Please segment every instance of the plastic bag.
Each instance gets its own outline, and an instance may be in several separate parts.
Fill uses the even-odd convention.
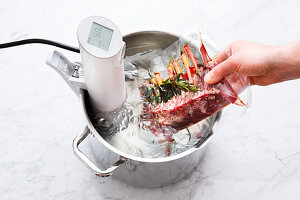
[[[208,41],[200,35],[194,33],[186,37],[182,37],[163,51],[160,57],[164,62],[164,68],[159,68],[161,71],[153,71],[151,80],[146,81],[141,87],[141,94],[147,104],[145,104],[144,111],[146,114],[144,118],[146,120],[152,119],[152,123],[149,127],[155,135],[161,134],[166,135],[166,140],[171,137],[165,133],[165,127],[181,130],[187,128],[196,123],[214,114],[229,104],[235,104],[246,107],[249,100],[247,94],[245,99],[238,96],[250,85],[248,78],[237,73],[233,73],[228,76],[223,78],[220,82],[211,85],[204,82],[204,77],[210,70],[216,66],[214,59],[208,53],[206,46],[209,47],[210,54],[216,54],[217,50],[211,45],[203,44]]]

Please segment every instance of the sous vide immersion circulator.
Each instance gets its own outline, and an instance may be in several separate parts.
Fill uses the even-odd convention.
[[[90,98],[92,104],[94,108],[100,111],[112,111],[122,105],[125,100],[126,96],[125,83],[124,68],[125,42],[123,42],[121,33],[117,26],[109,19],[99,16],[92,16],[83,20],[78,26],[77,35],[79,43],[81,58],[81,63],[83,67],[84,79]]]

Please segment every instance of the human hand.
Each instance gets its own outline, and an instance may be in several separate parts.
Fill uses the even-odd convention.
[[[288,80],[295,79],[300,77],[300,42],[296,42],[281,46],[264,45],[245,41],[235,41],[217,55],[216,60],[217,65],[206,75],[204,80],[209,84],[215,83],[221,80],[225,76],[233,72],[239,73],[248,77],[251,85],[259,85],[264,86]]]

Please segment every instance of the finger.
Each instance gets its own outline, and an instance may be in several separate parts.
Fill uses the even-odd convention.
[[[231,50],[230,46],[227,46],[227,47],[222,50],[222,51],[218,53],[215,60],[217,64],[219,64],[223,62],[228,59],[231,55]]]
[[[255,85],[256,85],[256,84],[252,77],[250,77],[252,76],[248,77],[250,84],[250,86]]]
[[[236,66],[235,65],[232,61],[231,57],[229,58],[213,68],[210,72],[208,72],[204,78],[204,81],[209,84],[213,84],[218,82],[225,76],[235,71],[236,70]]]

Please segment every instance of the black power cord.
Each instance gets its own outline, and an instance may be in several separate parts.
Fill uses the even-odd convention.
[[[22,45],[34,43],[38,43],[50,45],[54,46],[71,51],[78,53],[80,53],[80,52],[79,48],[74,47],[60,43],[49,40],[43,39],[24,39],[26,40],[21,40],[7,43],[1,44],[0,45],[0,49],[12,47]]]

